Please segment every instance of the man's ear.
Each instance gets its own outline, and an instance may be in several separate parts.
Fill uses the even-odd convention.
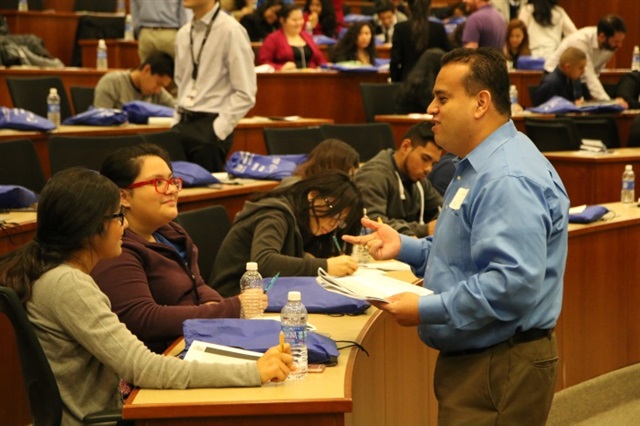
[[[477,105],[475,115],[476,118],[480,118],[485,115],[488,111],[492,103],[491,93],[487,90],[482,90],[476,95],[476,99]]]
[[[412,148],[412,143],[410,139],[406,138],[402,140],[400,147],[400,151],[404,154],[408,153]]]

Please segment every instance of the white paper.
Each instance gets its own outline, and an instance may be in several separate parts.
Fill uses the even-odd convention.
[[[183,360],[192,361],[197,361],[205,363],[240,364],[244,364],[254,362],[264,354],[259,352],[249,351],[232,347],[194,340],[186,354]]]
[[[409,265],[405,263],[399,261],[393,260],[387,261],[377,261],[364,264],[359,264],[359,267],[362,267],[370,269],[376,269],[382,271],[410,271],[411,269]]]
[[[318,283],[323,286],[326,290],[357,299],[364,300],[370,300],[386,302],[386,298],[398,293],[409,292],[420,295],[429,295],[433,293],[431,290],[383,275],[380,271],[365,269],[361,268],[352,276],[338,278],[330,275],[320,267],[318,270]]]

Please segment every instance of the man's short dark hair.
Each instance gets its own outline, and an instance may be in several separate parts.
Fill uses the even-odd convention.
[[[463,84],[468,95],[473,96],[477,95],[481,90],[488,90],[491,95],[494,106],[499,113],[509,115],[511,114],[509,92],[510,82],[505,58],[503,54],[494,48],[486,47],[482,47],[477,49],[461,48],[450,51],[442,57],[441,63],[442,67],[450,63],[463,63],[469,65],[469,71],[463,80]]]
[[[393,3],[389,0],[380,0],[375,2],[375,10],[376,14],[377,14],[389,11],[395,13],[396,9]]]
[[[607,38],[612,37],[618,32],[625,33],[627,32],[625,24],[623,20],[619,16],[610,14],[605,16],[601,18],[597,25],[597,34],[604,33]]]
[[[141,65],[139,69],[143,69],[145,65],[149,65],[151,70],[151,74],[163,76],[168,76],[173,78],[174,74],[174,61],[172,57],[168,54],[164,52],[156,51],[150,54],[144,61]]]
[[[403,138],[411,140],[411,144],[414,148],[418,146],[425,146],[429,143],[433,143],[441,149],[436,143],[434,134],[432,130],[433,123],[424,121],[414,125],[408,129]]]

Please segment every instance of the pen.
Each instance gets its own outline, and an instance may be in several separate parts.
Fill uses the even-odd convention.
[[[279,348],[282,353],[284,353],[284,334],[281,330],[279,336]]]
[[[337,249],[339,254],[342,255],[343,253],[343,252],[340,246],[336,236],[335,235],[331,237],[333,238],[332,239],[334,244]]]
[[[270,281],[267,285],[264,291],[266,293],[269,291],[276,281],[280,274],[280,272],[278,272]]]

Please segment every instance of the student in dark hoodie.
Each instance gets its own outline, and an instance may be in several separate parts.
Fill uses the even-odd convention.
[[[320,266],[336,277],[353,274],[359,266],[352,256],[342,255],[326,259],[316,258],[307,253],[306,247],[313,244],[314,240],[339,228],[356,226],[362,214],[362,203],[359,190],[348,174],[334,170],[319,173],[287,187],[282,187],[266,193],[251,202],[246,202],[244,208],[236,217],[235,223],[221,246],[213,271],[214,279],[212,287],[225,297],[237,295],[240,291],[239,281],[249,260],[257,262],[260,273],[265,277],[274,276],[278,273],[282,276],[315,276]]]

